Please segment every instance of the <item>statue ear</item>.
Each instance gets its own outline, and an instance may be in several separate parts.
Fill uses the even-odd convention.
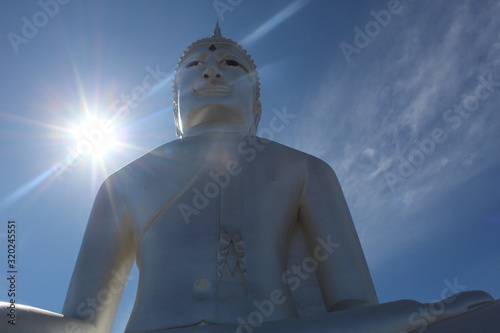
[[[174,95],[173,102],[173,115],[174,121],[176,128],[176,135],[180,140],[183,136],[180,128],[179,113],[177,101],[178,93],[176,86],[174,86],[173,95]]]
[[[183,136],[179,128],[178,127],[177,125],[176,132],[176,136],[180,139],[184,138],[183,137]]]
[[[179,113],[174,111],[174,120],[176,128],[176,134],[179,139],[181,139],[183,137],[179,124]]]
[[[262,106],[260,101],[259,99],[256,103],[254,111],[254,121],[250,129],[250,131],[252,134],[256,134],[257,128],[261,118],[262,110]]]

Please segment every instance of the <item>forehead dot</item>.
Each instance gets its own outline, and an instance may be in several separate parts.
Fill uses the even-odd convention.
[[[216,48],[213,44],[209,47],[209,50],[213,52],[214,50],[215,52]]]

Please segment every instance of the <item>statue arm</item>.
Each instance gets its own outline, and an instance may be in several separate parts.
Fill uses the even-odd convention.
[[[0,301],[0,332],[19,333],[101,333],[110,332],[126,279],[134,259],[135,244],[129,224],[125,207],[116,195],[111,181],[107,181],[102,186],[96,198],[67,295],[62,315],[57,313],[15,303],[15,317],[8,315],[13,313],[12,304]]]
[[[63,316],[63,315],[33,307],[17,304],[15,306],[15,317],[8,317],[11,313],[11,304],[6,302],[0,302],[0,313],[1,317],[0,326],[0,332],[17,333],[41,333],[45,332],[49,333],[97,333],[99,332],[92,323],[87,322],[73,318]]]
[[[377,297],[365,258],[344,196],[334,171],[324,162],[313,157],[309,162],[299,212],[299,218],[310,252],[315,258],[318,263],[317,276],[325,303],[328,311],[344,310],[378,303]]]
[[[379,304],[366,261],[342,191],[333,170],[324,162],[317,160],[309,164],[308,175],[305,181],[299,215],[299,219],[311,253],[318,263],[317,276],[326,306],[330,313],[331,324],[341,331],[345,327],[345,331],[368,332],[392,332],[411,331],[424,328],[431,323],[455,316],[493,301],[489,294],[479,291],[468,291],[453,295],[436,303],[422,303],[411,300],[401,300],[388,303]],[[270,325],[270,333],[274,326]]]
[[[116,189],[118,180],[112,176],[105,181],[98,192],[93,206],[69,287],[62,313],[66,316],[90,323],[97,327],[98,332],[110,332],[130,270],[134,262],[136,245],[130,214],[120,192]]]

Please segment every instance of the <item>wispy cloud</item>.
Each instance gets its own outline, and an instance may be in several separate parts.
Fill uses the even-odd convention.
[[[443,112],[462,101],[477,85],[478,77],[490,73],[500,58],[500,48],[497,41],[500,6],[476,6],[471,1],[459,4],[437,3],[432,13],[420,3],[406,9],[399,21],[394,20],[384,36],[379,36],[365,52],[345,68],[344,63],[334,66],[308,109],[314,110],[300,124],[294,146],[324,159],[332,165],[339,176],[359,230],[369,248],[372,244],[368,238],[381,245],[380,237],[400,239],[403,247],[409,247],[417,238],[404,239],[401,222],[396,220],[405,216],[388,216],[387,211],[394,213],[394,203],[415,211],[425,206],[434,195],[474,176],[498,158],[489,158],[486,164],[478,164],[482,157],[495,151],[494,144],[498,138],[500,118],[495,107],[500,97],[500,89],[481,104],[477,111],[464,121],[460,128],[454,129],[443,120]],[[384,173],[398,166],[400,156],[406,157],[426,138],[430,137],[434,128],[442,128],[447,134],[447,141],[435,147],[433,153],[399,186],[395,194],[390,191],[384,178]],[[418,232],[430,235],[433,226],[423,224]],[[384,250],[376,249],[382,258]],[[323,124],[333,124],[330,128]]]

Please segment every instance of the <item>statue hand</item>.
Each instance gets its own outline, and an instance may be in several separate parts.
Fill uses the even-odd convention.
[[[483,291],[466,291],[464,292],[458,293],[440,301],[435,303],[440,305],[438,306],[445,309],[443,313],[443,319],[449,317],[455,316],[475,309],[481,306],[489,303],[494,301],[493,297],[487,293]]]

